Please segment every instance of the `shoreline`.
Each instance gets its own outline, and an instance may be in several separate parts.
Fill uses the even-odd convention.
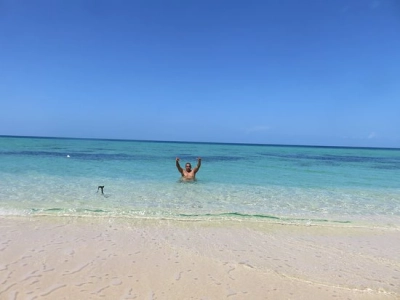
[[[31,220],[54,220],[54,222],[58,222],[62,220],[89,222],[95,221],[100,223],[105,222],[109,222],[130,223],[134,223],[143,221],[150,222],[162,222],[166,221],[180,223],[190,222],[197,223],[195,222],[214,224],[214,225],[227,223],[232,224],[245,224],[251,226],[251,224],[256,224],[309,227],[346,228],[353,228],[376,229],[400,231],[400,218],[396,216],[389,217],[385,216],[379,219],[355,218],[351,220],[327,219],[317,218],[281,216],[247,215],[236,213],[209,214],[199,215],[173,215],[169,216],[137,215],[129,215],[123,214],[119,215],[109,214],[57,214],[36,213],[32,214],[1,214],[0,218],[20,220],[26,219]]]
[[[221,222],[205,220],[138,219],[97,218],[26,216],[0,218],[0,278],[4,278],[0,283],[0,298],[11,299],[34,299],[39,296],[48,299],[207,299],[326,299],[400,299],[400,257],[396,250],[400,248],[400,230],[395,228],[354,227],[348,226],[314,226],[261,222],[225,220]]]

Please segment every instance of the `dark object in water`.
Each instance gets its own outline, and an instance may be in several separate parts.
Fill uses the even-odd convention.
[[[104,188],[104,186],[98,186],[98,188],[97,192],[98,192],[100,188],[101,190],[101,194],[105,195],[104,194],[103,190]]]

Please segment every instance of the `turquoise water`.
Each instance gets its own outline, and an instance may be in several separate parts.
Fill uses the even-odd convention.
[[[400,149],[343,148],[193,143],[71,139],[11,137],[2,136],[0,140],[0,215],[108,216],[115,217],[190,218],[246,218],[284,221],[289,222],[364,222],[383,225],[400,225]],[[175,166],[175,157],[181,157],[181,165],[188,161],[195,165],[197,156],[202,157],[202,166],[194,183],[180,182],[180,175]],[[97,191],[98,185],[104,185],[104,195]]]

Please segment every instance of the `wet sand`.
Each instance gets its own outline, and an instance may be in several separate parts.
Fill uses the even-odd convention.
[[[3,217],[0,222],[0,299],[258,299],[400,299],[400,229],[342,226],[314,226],[278,224],[248,221],[177,221],[165,220],[50,217]]]

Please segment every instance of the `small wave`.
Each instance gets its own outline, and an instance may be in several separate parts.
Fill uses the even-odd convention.
[[[174,213],[170,211],[162,211],[158,210],[154,211],[132,210],[108,210],[100,208],[69,208],[53,207],[51,208],[33,208],[21,210],[4,210],[0,211],[0,215],[7,216],[7,215],[20,216],[44,215],[53,216],[97,216],[120,217],[132,218],[141,217],[157,218],[186,219],[190,220],[199,219],[233,219],[237,220],[246,219],[284,222],[287,223],[339,223],[343,224],[350,223],[352,221],[345,220],[341,220],[314,218],[303,218],[280,216],[261,214],[251,214],[236,212],[194,214],[188,213]]]
[[[258,214],[250,214],[234,212],[229,213],[205,214],[179,214],[180,217],[220,217],[243,218],[266,219],[275,220],[289,222],[299,222],[330,223],[339,223],[344,224],[351,223],[351,221],[345,220],[331,220],[327,219],[309,218],[304,218],[282,217],[270,215]]]

